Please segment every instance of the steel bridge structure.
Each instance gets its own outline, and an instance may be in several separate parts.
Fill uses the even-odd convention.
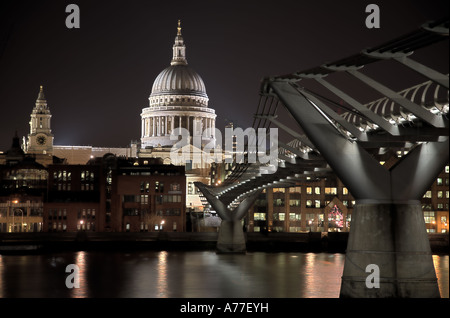
[[[301,182],[313,181],[335,174],[352,193],[356,201],[353,212],[340,293],[341,297],[440,297],[420,200],[449,160],[449,71],[442,73],[412,58],[415,52],[448,43],[448,18],[426,23],[416,30],[398,38],[343,59],[298,72],[262,79],[260,97],[253,124],[254,129],[275,127],[294,138],[290,143],[278,142],[278,165],[250,163],[246,159],[236,164],[232,174],[218,187],[195,183],[222,220],[217,246],[218,252],[245,252],[245,241],[240,220],[244,217],[258,195],[264,188],[293,186]],[[379,270],[379,288],[368,288],[366,282],[368,265],[376,265]],[[381,81],[366,74],[365,69],[387,63],[388,70]],[[392,83],[401,83],[413,74],[423,80],[399,92],[391,88]],[[379,163],[386,155],[402,153],[397,163],[388,169]],[[286,124],[277,113],[282,109],[288,112],[298,126],[293,128]],[[359,101],[365,90],[370,90],[380,98],[364,104]],[[437,52],[427,59],[449,58]]]

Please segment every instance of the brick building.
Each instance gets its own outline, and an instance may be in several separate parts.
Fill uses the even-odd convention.
[[[169,165],[163,165],[160,159],[131,159],[119,158],[112,154],[108,154],[100,158],[93,159],[85,165],[77,165],[57,164],[48,166],[48,195],[44,205],[44,231],[70,232],[77,231],[119,232],[160,231],[185,231],[185,215],[186,181],[184,167]]]

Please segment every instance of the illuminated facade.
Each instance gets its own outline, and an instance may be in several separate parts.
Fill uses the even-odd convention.
[[[36,161],[34,157],[26,155],[20,147],[20,141],[17,135],[13,139],[12,147],[2,156],[0,156],[0,232],[39,232],[43,230],[43,210],[48,174],[47,169]]]
[[[355,201],[351,194],[338,178],[330,178],[307,184],[300,184],[296,187],[286,188],[270,188],[261,193],[250,210],[245,220],[246,229],[250,232],[262,232],[266,231],[283,232],[348,232],[351,225],[351,217]],[[449,233],[449,168],[448,164],[421,199],[427,233]]]

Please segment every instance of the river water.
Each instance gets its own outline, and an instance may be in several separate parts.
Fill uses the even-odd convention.
[[[181,298],[333,298],[339,297],[340,282],[345,258],[345,254],[315,253],[273,253],[255,252],[244,255],[231,255],[217,254],[213,251],[135,251],[128,253],[120,252],[93,252],[80,251],[51,254],[31,255],[0,255],[0,298],[7,297],[57,297],[72,297]],[[449,255],[433,255],[437,276],[442,297],[449,298]],[[75,264],[79,267],[80,288],[66,288],[66,280],[72,271],[65,272],[68,264]]]

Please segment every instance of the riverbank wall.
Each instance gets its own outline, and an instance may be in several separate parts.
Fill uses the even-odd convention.
[[[0,233],[0,254],[27,252],[47,252],[73,250],[132,250],[139,249],[162,250],[215,250],[218,233],[214,232],[164,232],[116,233],[72,232],[70,233]],[[284,252],[322,252],[345,253],[349,232],[332,232],[326,233],[310,232],[308,233],[245,233],[247,245],[247,251]],[[449,254],[449,234],[445,234],[429,234],[431,248],[433,253]]]

